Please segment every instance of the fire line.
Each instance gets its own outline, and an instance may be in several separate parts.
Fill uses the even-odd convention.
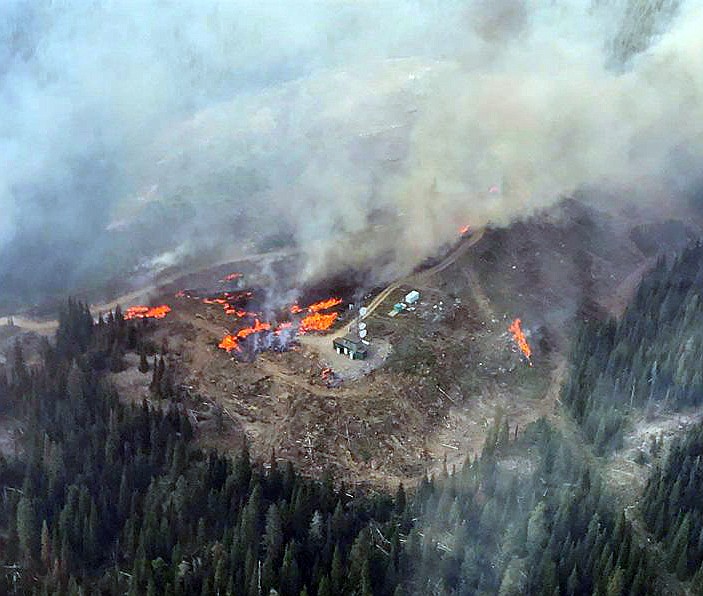
[[[516,318],[510,325],[508,330],[512,333],[514,341],[531,366],[531,355],[532,351],[530,346],[521,327],[521,318]]]
[[[124,320],[141,319],[146,319],[150,318],[155,319],[163,319],[172,309],[167,305],[161,305],[154,307],[143,306],[133,306],[128,308],[124,314]]]

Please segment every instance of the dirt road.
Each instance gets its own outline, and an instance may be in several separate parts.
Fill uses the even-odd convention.
[[[406,277],[392,283],[373,299],[367,307],[367,313],[364,318],[370,316],[387,297],[396,289],[405,283],[409,283],[414,278],[424,279],[444,270],[481,239],[485,230],[481,228],[476,230],[473,234],[439,264],[419,274]],[[124,294],[109,302],[89,305],[93,313],[114,310],[117,305],[126,306],[148,301],[149,294],[166,285],[174,283],[180,279],[198,271],[192,270],[185,270],[163,278],[149,286]],[[12,318],[15,325],[29,331],[48,336],[54,334],[59,322],[55,319],[36,319],[19,314],[7,315]],[[280,250],[237,257],[229,257],[208,265],[207,269],[228,264],[235,266],[239,264],[263,261],[293,256],[293,251],[287,250]],[[345,334],[344,328],[328,339]]]
[[[198,270],[186,270],[167,276],[148,286],[121,295],[109,302],[98,304],[90,304],[91,313],[107,312],[115,309],[117,305],[127,307],[140,303],[148,302],[150,294],[160,289],[200,270],[213,268],[229,264],[236,265],[247,263],[278,259],[293,256],[294,252],[287,250],[282,250],[263,253],[259,253],[233,258],[223,259]],[[7,315],[7,317],[12,319],[15,325],[25,330],[48,336],[53,335],[58,325],[58,319],[36,319],[19,314]]]
[[[458,247],[443,259],[440,263],[429,269],[403,277],[393,282],[376,295],[366,307],[366,313],[361,319],[368,319],[388,297],[396,290],[403,286],[411,286],[418,285],[447,268],[472,247],[480,241],[484,234],[484,228],[479,228],[473,234],[462,241]],[[312,348],[321,353],[328,348],[332,341],[349,333],[346,324],[340,328],[323,336],[308,335],[300,337],[299,341],[308,348]]]
[[[484,234],[485,228],[479,228],[470,236],[460,243],[460,245],[438,264],[428,269],[415,274],[409,275],[394,282],[377,295],[367,306],[367,310],[362,319],[368,318],[386,299],[393,291],[404,285],[413,285],[426,280],[443,271],[453,264],[457,259],[466,253],[469,249],[480,241]]]

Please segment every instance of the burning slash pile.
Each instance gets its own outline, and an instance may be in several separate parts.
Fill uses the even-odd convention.
[[[514,341],[517,346],[526,359],[529,365],[532,366],[531,357],[532,351],[521,326],[521,318],[516,318],[511,324],[508,329],[511,333]]]
[[[242,318],[256,316],[257,314],[235,306],[238,302],[245,301],[252,296],[252,292],[224,293],[224,297],[212,298],[206,298],[201,301],[205,304],[220,304],[227,315],[233,315],[239,318]]]
[[[166,304],[153,307],[143,306],[133,306],[128,308],[124,314],[124,320],[143,319],[163,319],[172,309]]]
[[[243,277],[243,274],[239,272],[235,272],[225,276],[224,278],[220,280],[220,284],[221,283],[231,282],[239,279]]]
[[[330,368],[328,367],[321,370],[320,376],[326,387],[330,388],[334,388],[339,387],[342,383],[342,378]]]
[[[266,350],[275,350],[282,351],[288,348],[296,336],[314,332],[323,332],[329,330],[337,320],[340,314],[337,308],[345,302],[342,298],[334,297],[311,303],[303,307],[296,303],[277,312],[272,313],[256,300],[255,292],[251,289],[242,289],[243,273],[230,273],[219,280],[219,287],[214,294],[207,290],[181,290],[174,295],[178,299],[193,299],[205,305],[219,305],[226,315],[239,319],[243,322],[238,328],[225,335],[217,346],[229,353],[233,351],[242,354],[244,344],[249,355]],[[129,307],[123,315],[125,320],[164,319],[173,309],[165,303],[157,306],[138,305]]]
[[[237,312],[233,313],[240,318],[253,318],[253,324],[226,335],[217,347],[228,352],[234,351],[241,352],[241,343],[251,337],[254,343],[250,348],[255,352],[270,349],[284,350],[297,335],[301,335],[311,332],[318,332],[330,329],[338,317],[339,312],[328,312],[343,302],[338,298],[332,298],[308,305],[305,309],[294,303],[288,310],[288,316],[297,317],[295,321],[285,321],[276,325],[268,322],[262,322],[263,314],[246,311],[246,315],[240,316]],[[226,307],[225,312],[231,314]]]
[[[309,305],[306,309],[302,309],[297,305],[293,305],[299,313],[307,310],[308,314],[300,321],[298,329],[298,334],[304,334],[311,331],[324,331],[329,329],[334,323],[338,316],[338,312],[321,312],[327,311],[343,303],[341,298],[331,298]],[[291,313],[294,314],[293,311],[291,306]]]
[[[339,317],[339,312],[332,310],[344,303],[342,299],[334,297],[310,304],[304,307],[296,303],[280,312],[267,317],[261,308],[256,307],[255,294],[252,290],[225,291],[217,295],[208,295],[204,297],[196,291],[184,290],[177,293],[175,297],[195,299],[206,305],[220,305],[226,314],[241,319],[245,325],[224,336],[218,345],[221,350],[243,354],[245,343],[248,353],[255,353],[266,350],[286,350],[297,335],[329,330]],[[233,274],[220,281],[231,281],[239,278],[240,274]]]

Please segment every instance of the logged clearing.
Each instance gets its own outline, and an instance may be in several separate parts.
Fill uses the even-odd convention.
[[[221,301],[203,298],[202,288],[220,288],[224,296],[255,296],[267,288],[268,279],[254,259],[220,264],[149,290],[149,304],[169,304],[172,310],[164,319],[146,323],[155,346],[165,345],[167,362],[176,375],[181,403],[187,408],[201,445],[230,452],[247,442],[254,457],[266,461],[274,450],[277,458],[294,462],[301,470],[313,476],[330,469],[339,480],[390,488],[458,464],[479,452],[495,416],[502,416],[515,434],[542,415],[567,428],[559,403],[560,387],[567,373],[568,348],[576,321],[618,312],[656,256],[628,231],[644,224],[598,212],[574,201],[564,201],[557,209],[507,228],[479,230],[462,238],[433,264],[383,288],[358,291],[337,280],[321,285],[295,308],[305,316],[307,305],[325,295],[343,297],[342,303],[318,312],[331,315],[332,328],[269,344],[270,350],[257,353],[217,348],[224,336],[237,330],[255,315],[236,315]],[[137,354],[126,355],[126,370],[111,377],[123,396],[134,400],[151,399],[149,388],[151,373],[139,373]],[[353,331],[362,319],[369,338],[367,359],[354,361],[334,351],[332,341]],[[612,481],[631,474],[643,477],[645,464],[633,464],[635,434],[625,450],[604,464]],[[519,317],[532,353],[529,361],[520,351],[508,327]],[[421,298],[397,314],[393,308],[413,289]],[[360,297],[368,310],[362,318],[346,307]],[[283,254],[266,269],[285,273],[287,256]],[[269,337],[276,339],[273,330],[297,323],[284,323],[271,314]],[[241,310],[264,307],[244,301]],[[47,331],[47,321],[36,331]]]

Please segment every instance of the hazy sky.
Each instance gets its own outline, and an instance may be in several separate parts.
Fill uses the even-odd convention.
[[[305,255],[301,279],[384,257],[386,276],[407,268],[455,236],[459,223],[506,222],[586,184],[638,190],[645,196],[690,189],[702,151],[703,8],[691,0],[653,19],[641,18],[653,1],[565,1],[550,0],[251,2],[4,0],[0,12],[0,140],[0,291],[30,299],[37,292],[83,284],[90,277],[165,265],[214,246],[231,253],[293,241]]]

